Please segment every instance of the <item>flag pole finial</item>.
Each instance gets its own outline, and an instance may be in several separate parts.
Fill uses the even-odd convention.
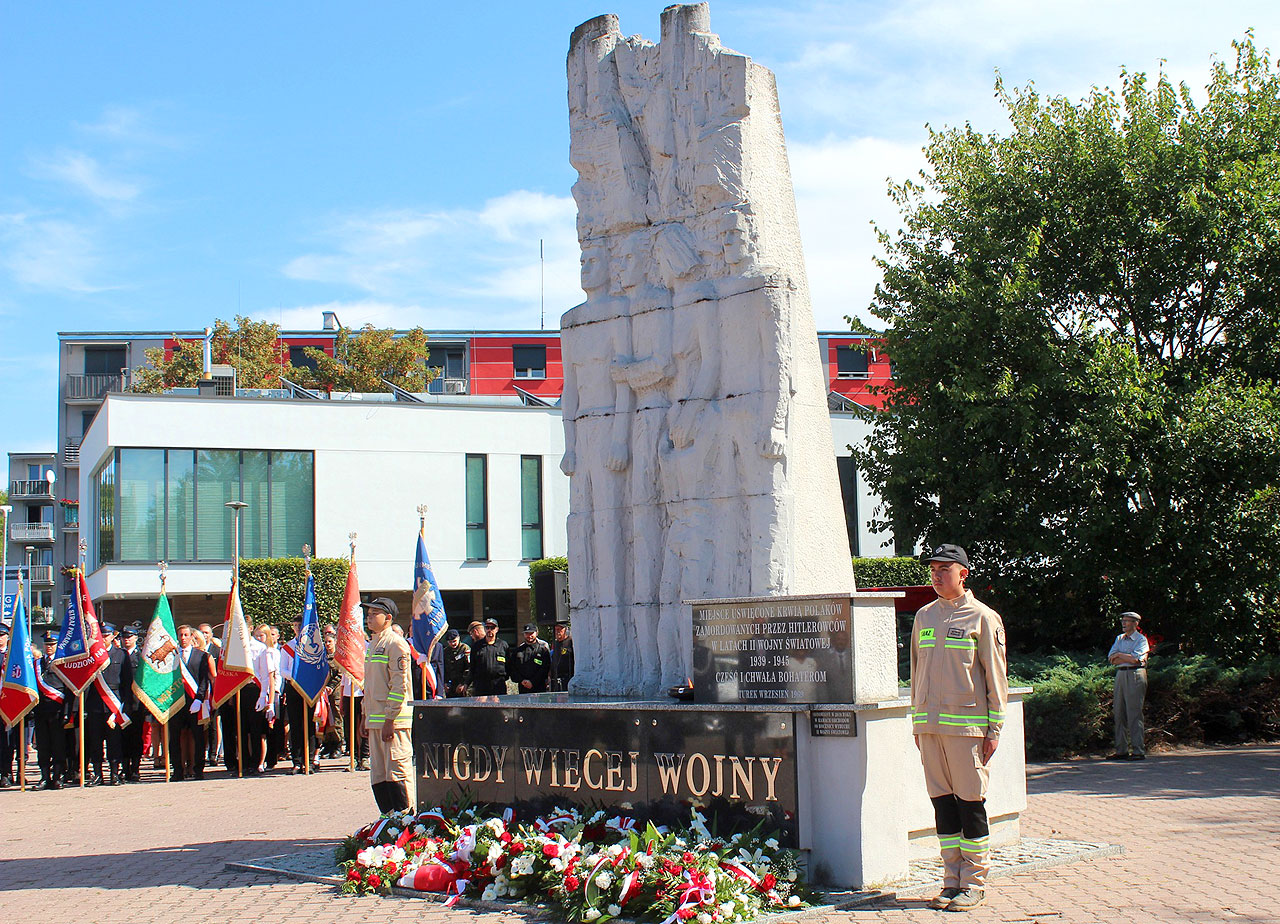
[[[302,548],[306,573],[310,574],[310,564],[312,555],[312,551],[309,544],[304,544]]]
[[[428,508],[428,504],[420,504],[416,507],[420,520],[420,530],[425,530],[425,518]]]
[[[157,564],[159,571],[159,576],[161,591],[162,595],[165,591],[167,576],[168,565],[167,561],[161,561]]]
[[[353,563],[354,561],[354,557],[357,537],[357,533],[353,531],[348,534],[350,549],[350,558]]]

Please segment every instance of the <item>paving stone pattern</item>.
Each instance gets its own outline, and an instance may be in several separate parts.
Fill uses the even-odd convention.
[[[283,775],[237,781],[211,772],[204,781],[163,784],[153,771],[143,785],[48,792],[0,791],[0,921],[76,920],[94,924],[238,923],[266,920],[321,922],[461,921],[536,920],[542,915],[457,908],[399,898],[343,898],[329,885],[225,868],[229,861],[330,850],[341,837],[368,821],[375,811],[365,774],[341,772],[342,763],[323,761],[324,772],[308,777]],[[1129,764],[1094,760],[1029,765],[1029,807],[1022,826],[1027,838],[1120,845],[1125,852],[993,879],[989,905],[969,914],[970,920],[1011,924],[1097,924],[1104,922],[1216,922],[1276,924],[1280,917],[1280,746],[1255,746],[1213,751],[1181,751]],[[940,913],[923,908],[929,893],[909,898],[909,887],[890,899],[802,918],[836,924],[931,921]],[[779,923],[800,915],[778,915]]]

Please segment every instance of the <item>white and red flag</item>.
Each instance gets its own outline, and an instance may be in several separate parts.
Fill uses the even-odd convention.
[[[221,656],[213,686],[212,706],[218,708],[229,699],[245,684],[255,679],[250,653],[250,635],[239,596],[238,584],[233,582],[227,605],[227,611],[223,627]]]

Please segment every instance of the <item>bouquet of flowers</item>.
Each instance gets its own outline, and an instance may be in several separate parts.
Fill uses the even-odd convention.
[[[505,899],[558,905],[572,921],[599,924],[623,914],[672,924],[694,920],[699,924],[730,924],[752,920],[762,911],[801,907],[805,890],[797,851],[780,847],[776,838],[758,828],[720,839],[712,834],[702,814],[694,810],[688,827],[673,832],[649,822],[641,829],[633,818],[597,812],[588,817],[569,807],[516,824],[510,808],[497,817],[483,817],[472,808],[447,813],[439,808],[424,813],[393,812],[362,828],[339,848],[338,859],[345,872],[343,892],[387,894],[392,886],[451,894],[449,904],[468,893],[487,901]]]

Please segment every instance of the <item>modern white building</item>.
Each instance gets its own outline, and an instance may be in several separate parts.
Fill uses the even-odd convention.
[[[528,562],[565,553],[569,479],[558,469],[564,446],[559,407],[500,396],[419,396],[419,403],[393,401],[389,395],[355,395],[343,400],[109,393],[79,445],[80,536],[87,540],[88,589],[104,610],[120,620],[148,617],[158,590],[157,561],[168,561],[168,593],[187,618],[218,619],[228,586],[232,555],[232,513],[224,504],[242,499],[241,554],[244,558],[301,556],[304,543],[319,557],[345,557],[351,531],[356,533],[360,585],[365,592],[397,594],[407,604],[419,521],[416,507],[425,503],[427,548],[452,624],[463,626],[474,617],[495,616],[507,632],[528,616]],[[866,423],[851,413],[832,413],[835,454],[840,457],[846,515],[854,544],[866,554],[894,554],[867,525],[877,501],[851,464],[847,446],[864,440]]]

